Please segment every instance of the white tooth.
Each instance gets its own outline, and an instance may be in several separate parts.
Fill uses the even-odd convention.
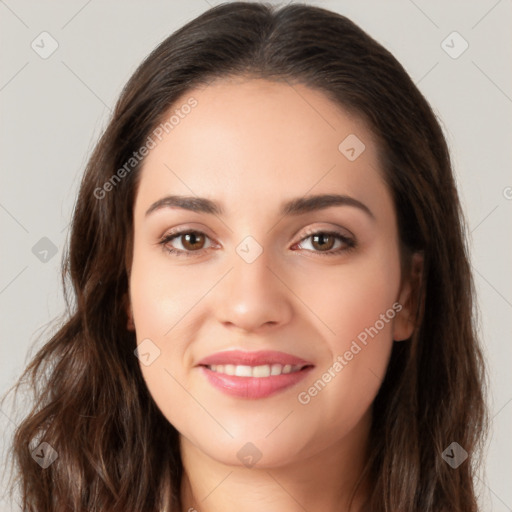
[[[233,376],[235,375],[236,367],[235,365],[230,364],[226,364],[224,367],[224,373],[228,375]]]
[[[266,377],[270,376],[270,366],[268,365],[263,365],[259,366],[253,367],[252,372],[252,376],[255,377]]]
[[[235,374],[236,376],[245,377],[251,377],[252,375],[252,367],[250,366],[241,365],[237,365],[235,370]]]
[[[284,366],[278,363],[270,365],[262,365],[253,367],[245,365],[235,365],[231,364],[221,365],[210,365],[209,369],[214,372],[221,373],[232,376],[247,377],[254,377],[261,378],[296,372],[302,368],[301,365],[292,365],[288,364]]]
[[[282,365],[280,364],[272,364],[271,369],[271,373],[270,373],[272,376],[279,375],[282,373]]]

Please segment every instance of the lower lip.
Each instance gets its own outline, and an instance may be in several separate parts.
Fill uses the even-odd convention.
[[[211,384],[218,389],[226,394],[242,398],[253,399],[265,398],[291,387],[303,380],[313,367],[308,367],[296,372],[274,376],[264,377],[244,377],[232,376],[221,373],[215,372],[204,366],[200,368]]]

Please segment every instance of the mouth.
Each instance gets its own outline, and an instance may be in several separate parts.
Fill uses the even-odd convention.
[[[273,365],[268,364],[255,366],[229,364],[221,365],[205,365],[206,368],[213,372],[224,374],[229,376],[246,377],[263,378],[298,372],[311,365],[293,365],[287,364],[283,365],[278,363]]]
[[[271,351],[248,352],[231,350],[218,353],[201,360],[198,366],[209,383],[215,388],[228,395],[248,399],[259,399],[269,397],[292,387],[302,380],[315,367],[312,363],[287,353]]]

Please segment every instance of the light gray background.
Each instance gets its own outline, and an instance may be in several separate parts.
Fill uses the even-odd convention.
[[[167,35],[218,2],[210,0],[169,1],[72,0],[67,2],[0,0],[0,44],[2,49],[0,71],[1,134],[0,139],[1,180],[0,199],[1,246],[0,291],[1,324],[0,393],[4,393],[23,369],[30,347],[44,326],[63,311],[64,302],[60,284],[60,262],[79,181],[90,152],[107,121],[121,88],[144,57]],[[399,59],[438,114],[450,144],[461,197],[466,211],[471,240],[472,259],[481,317],[481,331],[491,376],[490,405],[493,419],[484,480],[482,487],[484,510],[512,511],[511,464],[512,387],[510,382],[512,297],[511,274],[512,193],[511,156],[512,127],[511,0],[451,1],[404,0],[383,2],[331,1],[306,2],[345,14],[385,46]],[[440,43],[455,30],[469,43],[469,48],[455,60],[444,51]],[[32,40],[42,46],[39,36],[45,30],[58,42],[58,50],[45,60],[31,48]],[[42,237],[48,237],[59,251],[44,263],[31,250]],[[0,415],[0,428],[8,434],[22,411],[11,411],[6,405]],[[5,499],[0,502],[1,511],[19,510]],[[456,49],[461,48],[460,41],[447,42]]]

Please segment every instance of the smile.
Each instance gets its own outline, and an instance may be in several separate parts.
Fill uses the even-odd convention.
[[[201,360],[197,366],[211,386],[225,394],[235,397],[249,399],[260,399],[269,397],[292,387],[302,380],[315,367],[312,363],[303,359],[284,352],[270,351],[263,351],[251,352],[236,350],[230,350],[214,354]]]
[[[298,372],[305,367],[302,365],[278,364],[254,366],[240,365],[227,364],[225,365],[213,365],[207,366],[208,369],[216,373],[225,374],[230,376],[262,378]]]

